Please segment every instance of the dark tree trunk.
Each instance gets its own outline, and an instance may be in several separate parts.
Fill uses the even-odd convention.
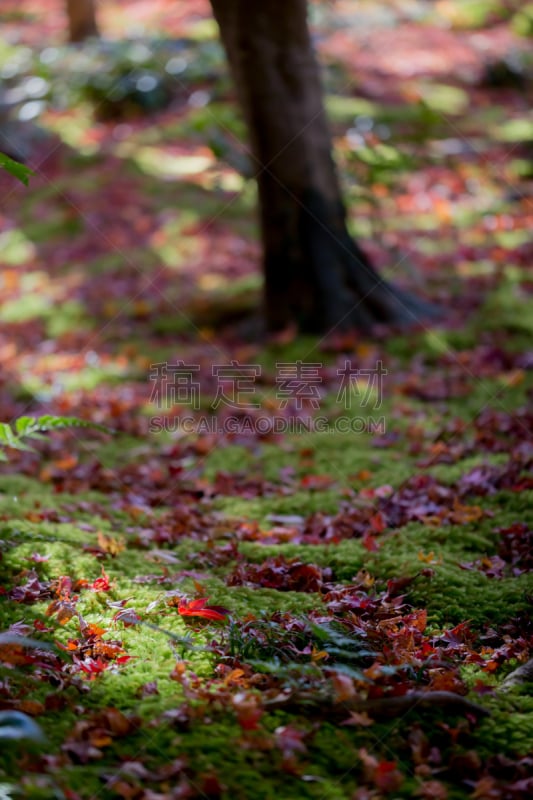
[[[319,70],[314,54],[307,22],[306,0],[261,0],[260,4],[245,0],[211,0],[250,133],[259,193],[261,227],[264,253],[265,305],[267,327],[276,331],[295,321],[302,330],[315,331],[354,327],[368,329],[376,322],[407,323],[414,321],[420,309],[419,304],[390,286],[378,276],[367,257],[349,235],[346,226],[346,215],[332,154],[331,137],[324,110]]]
[[[68,18],[69,34],[69,42],[78,42],[90,37],[99,35],[96,18],[95,5],[94,0],[66,0],[66,9]]]

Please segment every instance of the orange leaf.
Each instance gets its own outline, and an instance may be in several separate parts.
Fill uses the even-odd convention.
[[[123,539],[119,539],[106,535],[101,531],[97,531],[97,541],[98,545],[103,552],[112,556],[116,556],[125,549],[125,544]]]

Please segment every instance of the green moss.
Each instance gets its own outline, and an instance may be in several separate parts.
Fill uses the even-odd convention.
[[[524,331],[530,334],[533,330],[532,314],[533,302],[522,290],[519,283],[519,276],[509,270],[505,280],[501,281],[497,288],[487,299],[482,310],[484,316],[485,324],[493,329],[505,329],[513,331]]]
[[[20,229],[16,229],[3,232],[0,236],[0,247],[2,254],[2,262],[9,266],[16,266],[24,263],[35,256],[35,247],[29,238]]]
[[[1,305],[0,312],[0,321],[7,323],[23,323],[32,320],[48,316],[51,312],[53,307],[53,298],[42,295],[35,294],[7,301]]]
[[[496,752],[501,752],[508,755],[526,755],[531,752],[533,741],[533,697],[512,695],[500,697],[487,703],[492,715],[482,722],[479,731],[478,751],[481,757],[487,757]]]
[[[408,525],[390,538],[386,545],[369,559],[367,567],[372,574],[386,578],[400,574],[413,575],[429,564],[420,558],[434,552],[433,563],[428,562],[435,574],[430,581],[420,579],[414,583],[408,597],[417,607],[427,607],[430,621],[440,627],[456,624],[468,618],[475,627],[482,627],[488,623],[497,625],[519,612],[527,609],[526,593],[533,587],[531,577],[525,574],[516,578],[490,579],[482,571],[461,569],[460,562],[470,562],[484,555],[490,555],[495,552],[496,535],[491,531],[495,525],[492,519],[489,525],[477,526],[444,526],[440,528],[429,528],[419,525]],[[506,524],[503,517],[500,524]]]
[[[487,465],[497,466],[498,465],[504,465],[508,460],[508,455],[504,453],[477,454],[461,460],[453,464],[437,464],[431,467],[429,471],[438,481],[450,484],[456,483],[465,474],[477,467]]]
[[[524,490],[520,492],[498,492],[483,498],[483,506],[494,513],[497,523],[496,524],[500,526],[509,525],[518,520],[531,524],[533,521],[533,490]]]
[[[273,524],[268,522],[269,515],[292,514],[305,516],[316,511],[321,511],[325,513],[335,513],[339,506],[339,498],[337,492],[333,491],[314,492],[310,491],[298,491],[293,494],[285,496],[276,496],[265,498],[255,498],[250,500],[239,497],[218,497],[214,503],[214,508],[222,511],[228,522],[246,519],[259,521],[268,528]]]
[[[464,572],[456,568],[439,567],[429,585],[418,584],[410,594],[411,601],[418,607],[426,607],[428,611],[428,620],[440,627],[455,625],[466,619],[471,621],[473,627],[482,628],[489,623],[495,626],[500,625],[513,616],[528,609],[527,593],[533,586],[531,580],[524,576],[514,579],[491,580],[478,571]]]
[[[335,123],[348,123],[353,122],[354,118],[360,115],[371,116],[375,116],[379,108],[376,104],[364,99],[337,95],[328,95],[326,99],[326,109],[331,120]]]
[[[328,566],[332,568],[335,579],[348,581],[355,576],[360,569],[368,566],[369,554],[358,539],[340,541],[330,545],[297,545],[291,544],[265,545],[246,542],[239,544],[239,550],[249,561],[260,563],[270,557],[281,555],[288,559],[297,558],[306,563],[315,563],[322,567]]]

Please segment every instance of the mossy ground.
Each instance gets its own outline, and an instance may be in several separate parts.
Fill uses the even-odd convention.
[[[161,715],[183,702],[181,685],[170,678],[177,658],[186,658],[189,669],[201,678],[210,678],[216,661],[211,653],[182,651],[163,634],[142,626],[127,628],[111,621],[114,611],[107,603],[126,599],[145,618],[182,637],[190,630],[176,612],[160,603],[151,613],[145,610],[171,588],[195,595],[194,577],[181,576],[163,587],[155,583],[134,583],[136,576],[195,569],[207,541],[184,534],[164,551],[173,557],[170,564],[146,547],[138,548],[136,516],[117,506],[116,497],[89,490],[59,495],[46,480],[5,475],[0,496],[3,547],[2,584],[8,588],[32,567],[43,580],[61,575],[92,581],[99,577],[101,564],[81,547],[95,542],[98,531],[125,541],[125,549],[103,562],[112,587],[106,594],[82,591],[77,606],[85,621],[108,629],[107,638],[119,639],[132,660],[86,683],[87,693],[80,697],[70,688],[62,711],[44,712],[38,718],[49,740],[47,751],[54,753],[68,737],[78,717],[75,709],[82,703],[85,715],[109,707],[139,715],[144,724],[138,733],[112,743],[98,762],[63,766],[49,773],[44,790],[29,776],[24,783],[25,797],[47,797],[65,786],[82,797],[116,798],[116,791],[102,784],[103,776],[115,774],[121,760],[137,760],[151,768],[166,762],[171,754],[185,755],[197,782],[215,772],[227,798],[349,798],[358,786],[358,751],[362,746],[399,765],[407,777],[396,796],[409,797],[418,787],[402,737],[415,722],[430,732],[442,713],[413,713],[403,719],[356,730],[278,712],[265,718],[264,730],[271,733],[284,724],[308,730],[307,751],[299,765],[299,774],[287,774],[279,752],[262,751],[264,734],[244,734],[231,712],[220,710],[207,725],[199,721],[182,731]],[[358,538],[330,544],[265,544],[245,540],[238,545],[241,557],[253,564],[279,554],[332,569],[333,581],[346,584],[363,568],[377,581],[416,574],[428,565],[435,571],[432,580],[417,579],[408,590],[408,601],[416,608],[428,609],[428,627],[437,633],[467,620],[474,629],[498,628],[526,609],[532,582],[528,575],[492,580],[479,570],[466,571],[459,565],[496,552],[499,528],[532,518],[530,493],[509,491],[477,500],[491,515],[475,523],[432,525],[414,522],[382,535],[378,551],[369,553]],[[283,446],[255,443],[253,448],[228,445],[196,460],[207,483],[214,480],[221,469],[233,477],[235,494],[200,502],[198,510],[224,521],[211,544],[230,543],[240,523],[256,521],[268,533],[270,514],[334,514],[362,489],[387,485],[395,488],[419,472],[418,455],[410,455],[403,436],[382,457],[365,434],[342,446],[327,435],[309,434],[304,446],[314,457],[301,466],[301,440],[283,440]],[[533,704],[526,692],[486,699],[492,716],[465,735],[463,750],[475,749],[482,758],[498,751],[511,757],[527,752],[533,739]],[[236,617],[280,610],[302,615],[321,606],[320,595],[242,587],[227,587],[224,578],[234,567],[234,562],[200,569],[199,580],[211,602],[227,606]],[[250,475],[262,476],[282,488],[282,469],[293,465],[295,477],[330,474],[333,483],[329,487],[248,498],[239,496],[239,484]],[[426,471],[450,485],[481,464],[503,465],[507,454],[477,454],[450,465],[437,465]],[[36,619],[51,625],[45,614],[49,600],[27,606],[13,603],[0,597],[0,628]],[[135,464],[138,442],[117,436],[115,465]],[[65,643],[80,636],[76,617],[61,627],[54,626],[54,640]],[[44,703],[52,688],[35,680],[28,696]],[[441,425],[441,412],[425,405],[428,427]],[[193,634],[196,645],[208,644],[212,631],[207,627]],[[143,528],[169,509],[148,510],[142,519]],[[522,391],[506,394],[506,407],[520,407]],[[141,686],[157,680],[158,695],[140,696]],[[38,517],[51,508],[65,521],[50,522]],[[106,468],[113,468],[113,444],[106,445]],[[402,400],[402,411],[415,411],[419,403]],[[34,552],[47,557],[46,562],[31,564]],[[386,416],[395,414],[395,401],[389,401]],[[512,667],[503,664],[495,683]],[[155,439],[148,449],[157,457],[158,443]],[[450,797],[467,796],[455,787]],[[473,682],[472,668],[464,673]],[[462,419],[471,419],[468,407]]]
[[[229,800],[327,800],[429,797],[428,773],[446,785],[449,800],[469,798],[483,767],[495,753],[517,760],[533,748],[533,698],[527,685],[503,695],[497,688],[517,660],[500,655],[488,672],[494,640],[501,646],[531,635],[526,622],[533,592],[532,574],[506,566],[502,577],[485,574],[501,545],[500,529],[533,524],[533,492],[526,444],[531,437],[531,282],[527,252],[527,147],[531,132],[520,90],[489,91],[455,76],[410,81],[390,75],[390,98],[353,98],[345,86],[374,77],[357,66],[321,4],[312,5],[323,35],[327,100],[354,233],[369,247],[385,277],[422,287],[447,309],[444,321],[386,339],[349,339],[344,346],[308,337],[257,346],[223,327],[224,320],[257,308],[260,288],[254,188],[236,143],[245,133],[225,77],[211,77],[223,67],[210,19],[183,22],[196,51],[183,78],[191,92],[208,88],[215,100],[205,107],[181,102],[147,126],[142,118],[117,126],[96,121],[86,100],[66,111],[50,108],[38,122],[57,139],[28,189],[10,186],[6,199],[7,229],[0,234],[3,297],[0,302],[1,419],[42,412],[79,414],[115,429],[113,436],[61,433],[40,444],[36,455],[12,453],[0,473],[0,631],[24,623],[31,638],[60,644],[68,675],[87,625],[106,630],[97,639],[119,643],[128,661],[112,660],[93,678],[77,669],[76,681],[63,687],[50,664],[20,663],[20,653],[0,645],[0,707],[31,710],[47,737],[45,746],[5,746],[0,753],[0,780],[10,798],[72,800],[219,797]],[[225,636],[223,623],[192,624],[167,602],[170,591],[225,607],[237,622],[281,612],[303,620],[325,609],[323,592],[280,591],[257,583],[227,585],[237,566],[261,565],[278,556],[329,569],[336,589],[350,585],[365,571],[379,594],[390,580],[418,576],[405,588],[405,604],[427,612],[426,643],[467,622],[482,661],[451,657],[448,666],[491,715],[476,722],[438,707],[364,725],[338,724],[325,713],[266,712],[255,730],[243,725],[233,701],[250,686],[224,685],[216,643]],[[322,362],[325,368],[320,411],[333,423],[340,413],[335,376],[347,358],[362,366],[382,361],[387,370],[381,406],[369,409],[356,392],[344,417],[354,420],[384,419],[385,431],[240,437],[149,432],[149,422],[158,410],[151,400],[150,365],[182,359],[205,370],[232,359],[261,365],[260,405],[267,416],[273,412],[277,363]],[[359,532],[323,542],[301,534],[304,519],[327,519],[361,508],[371,516],[421,478],[435,483],[431,503],[446,495],[439,514],[432,510],[373,532],[372,547]],[[435,28],[477,28],[495,9],[507,19],[508,3],[444,3],[423,15],[421,40]],[[16,595],[35,574],[44,586],[65,576],[77,583],[74,615],[60,624],[47,596]],[[365,774],[362,748],[382,762],[394,762],[404,778],[387,790]],[[280,684],[309,686],[322,666],[308,661],[278,665]],[[125,735],[102,736],[98,714],[112,708],[139,719]],[[422,732],[441,761],[418,764],[406,739]],[[122,604],[161,629],[114,620]],[[123,22],[123,4],[107,3],[106,22],[115,33]],[[0,43],[1,56],[27,59],[26,49]],[[389,141],[395,168],[371,158]],[[373,26],[377,3],[362,3],[356,11]],[[210,409],[214,382],[202,386],[202,413]],[[78,745],[94,744],[98,753],[68,751],[73,738]],[[453,776],[462,756],[473,776]],[[176,773],[164,772],[179,757],[188,764]],[[110,586],[94,590],[103,568]],[[465,478],[477,472],[480,494]],[[175,671],[184,662],[189,688]],[[335,34],[340,55],[327,50]],[[456,156],[466,139],[477,145]]]

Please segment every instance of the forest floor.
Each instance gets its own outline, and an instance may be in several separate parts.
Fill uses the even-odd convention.
[[[0,174],[0,420],[11,422],[22,415],[69,414],[104,425],[113,432],[56,431],[29,452],[8,451],[0,481],[0,710],[21,712],[23,734],[31,716],[46,739],[9,739],[0,727],[0,798],[157,800],[184,798],[359,800],[394,798],[517,800],[532,790],[533,696],[527,683],[503,692],[505,676],[532,656],[533,543],[532,274],[531,72],[524,55],[532,16],[510,3],[337,2],[313,5],[313,19],[352,230],[386,277],[442,306],[442,321],[407,332],[379,332],[373,339],[357,336],[295,337],[293,330],[262,344],[246,339],[238,323],[260,305],[259,247],[245,136],[206,2],[107,2],[98,11],[108,42],[73,52],[61,45],[65,26],[60,2],[5,2],[0,10],[2,102],[13,106],[12,120],[0,127],[0,149],[25,158],[35,173],[27,188]],[[172,368],[191,366],[198,397],[172,394]],[[257,369],[240,380],[212,369],[233,362]],[[328,429],[290,433],[317,416]],[[347,364],[357,379],[345,383]]]

